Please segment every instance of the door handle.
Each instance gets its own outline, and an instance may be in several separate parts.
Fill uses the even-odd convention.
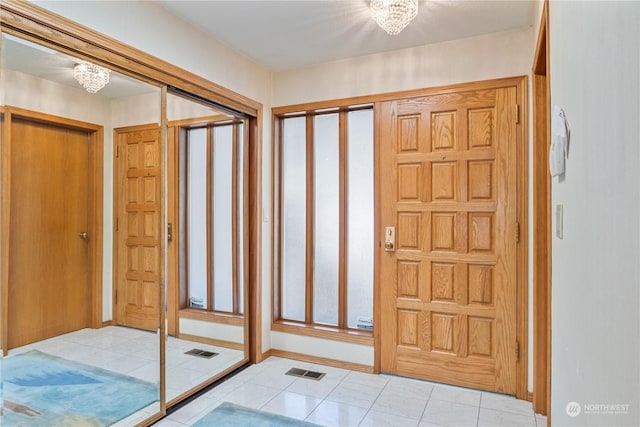
[[[395,250],[395,227],[391,226],[389,226],[385,228],[385,242],[384,247],[385,251],[390,252],[396,251]]]
[[[86,239],[84,240],[88,239],[88,233],[86,232],[81,232],[80,231],[79,236],[81,239]]]

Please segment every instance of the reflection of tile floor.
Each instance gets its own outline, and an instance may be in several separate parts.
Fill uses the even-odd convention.
[[[10,350],[9,356],[34,349],[60,357],[138,378],[153,383],[159,383],[159,339],[157,334],[125,327],[110,326],[100,329],[85,329]],[[187,341],[171,337],[166,341],[167,389],[167,399],[171,400],[243,359],[243,352],[236,350]],[[132,425],[159,411],[159,406],[154,404],[115,425],[124,427]],[[197,348],[212,351],[220,354],[209,360],[182,354],[192,348]]]
[[[157,427],[182,427],[192,425],[222,402],[226,401],[327,426],[412,426],[416,427],[461,426],[521,426],[546,427],[546,418],[534,414],[530,403],[502,395],[385,375],[373,375],[303,362],[272,357],[257,365],[253,365],[157,423]],[[291,366],[328,373],[319,381],[283,375]]]

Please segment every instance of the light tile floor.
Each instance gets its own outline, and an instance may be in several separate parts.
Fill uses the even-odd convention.
[[[155,333],[117,326],[110,326],[100,329],[84,329],[10,350],[9,356],[35,349],[53,355],[159,384],[159,336]],[[216,374],[241,361],[244,356],[242,351],[188,341],[171,337],[166,340],[166,360],[167,398],[170,400],[207,380]],[[159,411],[159,404],[154,404],[116,424],[120,427],[129,427]],[[183,354],[193,348],[197,348],[220,353],[211,359],[203,359]]]
[[[546,418],[533,413],[531,403],[503,395],[386,375],[374,375],[275,357],[271,357],[260,364],[253,365],[156,423],[157,427],[179,427],[190,426],[224,401],[307,421],[326,426],[378,426],[391,427],[472,426],[511,427],[523,426],[546,427]],[[319,381],[292,377],[284,374],[292,367],[325,372],[326,376]]]

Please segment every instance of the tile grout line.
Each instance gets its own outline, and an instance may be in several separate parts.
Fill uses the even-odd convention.
[[[476,427],[480,426],[479,425],[480,414],[482,406],[482,401],[484,394],[483,392],[480,392],[480,397],[478,407],[478,413],[476,419]]]
[[[422,422],[428,405],[431,400],[432,396],[436,386],[434,385],[432,385],[431,389],[427,398],[427,400],[421,414],[419,419],[418,420],[418,427],[421,422]]]

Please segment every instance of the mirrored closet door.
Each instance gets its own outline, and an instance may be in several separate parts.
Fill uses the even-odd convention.
[[[160,412],[161,272],[161,202],[162,174],[160,129],[161,93],[160,88],[40,45],[2,33],[2,99],[2,279],[1,284],[3,425],[40,425],[44,419],[48,425],[134,425]]]
[[[246,207],[248,198],[246,119],[241,115],[217,105],[204,102],[170,91],[167,97],[168,174],[168,226],[171,236],[168,244],[167,325],[169,336],[166,346],[166,380],[167,400],[169,405],[202,388],[248,361],[246,306],[248,211]]]
[[[3,425],[32,425],[43,419],[54,425],[150,425],[169,409],[259,356],[260,336],[258,310],[249,310],[250,295],[256,299],[261,218],[258,205],[261,104],[29,3],[9,1],[0,4],[2,26],[0,82],[0,188],[2,195],[0,214],[0,352],[3,407],[0,414]],[[61,398],[56,401],[48,393],[53,389]]]

